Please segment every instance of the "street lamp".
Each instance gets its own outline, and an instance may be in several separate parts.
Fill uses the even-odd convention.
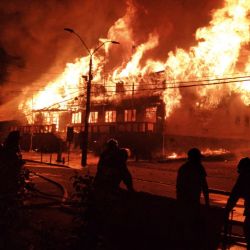
[[[87,157],[88,139],[89,122],[90,108],[91,88],[92,74],[92,58],[93,56],[105,43],[120,44],[119,42],[111,40],[104,41],[103,43],[98,46],[92,51],[90,50],[79,34],[74,31],[73,29],[69,28],[64,28],[64,30],[73,34],[78,37],[81,42],[87,51],[90,57],[89,64],[89,69],[87,85],[86,105],[85,117],[84,122],[84,128],[83,139],[82,152],[81,163],[82,167],[85,167],[87,164]]]

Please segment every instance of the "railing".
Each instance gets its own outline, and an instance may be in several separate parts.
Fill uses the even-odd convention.
[[[222,233],[222,239],[223,243],[222,250],[230,249],[228,247],[228,245],[232,244],[245,247],[246,245],[245,246],[246,241],[244,236],[240,235],[234,235],[232,231],[233,226],[238,226],[242,228],[243,228],[243,222],[235,220],[233,218],[235,210],[232,210],[230,214],[230,218],[228,218],[228,222],[224,225],[224,229]],[[222,190],[214,189],[209,189],[209,193],[212,194],[217,194],[227,196],[229,196],[231,192],[226,191]]]
[[[9,127],[9,131],[13,131],[17,130],[20,131],[21,134],[25,134],[46,133],[55,133],[56,131],[56,125],[54,124],[50,124],[52,125],[33,125],[15,126],[11,126]]]
[[[142,133],[154,133],[158,132],[157,129],[156,123],[150,122],[117,122],[113,123],[91,123],[89,126],[89,132],[92,133],[98,133],[102,134],[106,133],[108,134],[118,132],[122,133],[123,132]],[[84,130],[82,125],[73,125],[74,129],[75,132],[79,132]]]

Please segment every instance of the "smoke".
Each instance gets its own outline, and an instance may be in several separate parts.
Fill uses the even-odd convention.
[[[168,52],[178,47],[187,48],[194,43],[194,34],[197,28],[205,25],[209,22],[212,10],[217,8],[222,4],[222,0],[213,1],[207,0],[198,1],[192,0],[177,0],[173,1],[159,0],[154,1],[148,0],[120,1],[112,0],[52,0],[48,1],[40,0],[0,0],[0,80],[1,90],[0,102],[6,103],[14,98],[26,86],[33,86],[33,91],[39,90],[51,80],[61,73],[67,62],[72,62],[75,58],[87,55],[79,40],[63,30],[66,26],[72,28],[79,33],[90,48],[95,47],[101,37],[106,37],[112,25],[126,14],[129,3],[135,6],[135,11],[130,21],[131,39],[126,41],[126,45],[120,45],[126,48],[122,53],[128,53],[128,51],[147,40],[150,33],[154,32],[159,35],[159,46],[153,50],[147,52],[144,61],[148,58],[159,59],[166,59]],[[113,55],[113,62],[121,64],[122,55]],[[17,98],[24,98],[20,94]],[[115,49],[113,53],[118,53]],[[115,67],[112,63],[110,67]]]
[[[153,1],[149,0],[127,0],[127,10],[125,15],[121,17],[109,31],[109,37],[115,40],[121,41],[121,46],[119,46],[119,57],[114,57],[118,49],[111,49],[110,54],[113,61],[109,66],[112,67],[108,70],[113,71],[112,66],[117,68],[117,65],[121,65],[125,58],[129,58],[134,53],[136,48],[143,43],[147,42],[150,34],[156,34],[159,38],[159,42],[158,46],[151,50],[149,50],[144,54],[140,64],[142,65],[149,59],[167,61],[169,51],[175,51],[176,48],[180,48],[187,49],[198,42],[195,39],[195,33],[198,28],[208,25],[214,10],[222,6],[223,0],[213,1],[203,0],[198,2],[193,0],[189,1],[183,0],[168,1],[162,0]]]
[[[7,69],[8,65],[11,66],[15,66],[20,67],[22,64],[22,62],[19,57],[15,57],[8,54],[7,53],[2,47],[1,45],[0,48],[0,84],[5,81],[8,75]]]
[[[180,48],[187,49],[195,43],[195,33],[198,28],[207,25],[211,19],[211,14],[213,10],[219,8],[222,4],[223,1],[212,1],[204,0],[200,1],[190,0],[181,0],[169,1],[159,0],[155,1],[147,0],[136,0],[136,6],[137,8],[136,17],[133,28],[136,35],[136,39],[135,43],[139,44],[146,39],[149,33],[154,32],[160,35],[159,46],[155,49],[149,52],[144,59],[152,58],[162,60],[166,60],[169,51],[173,51],[176,48]]]
[[[82,36],[90,48],[98,42],[99,37],[105,37],[107,31],[112,24],[119,16],[123,15],[123,4],[113,0],[112,6],[108,0],[103,1],[93,0],[89,1],[79,0],[72,1],[68,0],[53,0],[49,1],[37,0],[15,0],[11,1],[3,0],[0,3],[0,58],[1,62],[0,83],[19,89],[32,83],[41,78],[42,74],[46,76],[43,80],[52,78],[61,71],[65,64],[75,58],[86,54],[80,43],[72,36],[64,31],[64,27],[69,27],[73,28]],[[12,67],[17,64],[16,59],[23,62],[16,67]],[[45,81],[40,83],[40,85],[46,85]],[[55,72],[50,72],[51,66]]]

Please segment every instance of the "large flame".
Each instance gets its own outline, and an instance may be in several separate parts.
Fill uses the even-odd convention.
[[[223,97],[229,95],[234,92],[240,94],[242,100],[245,105],[250,105],[250,82],[249,77],[238,82],[230,83],[225,79],[231,79],[235,76],[243,76],[250,71],[250,56],[244,56],[248,51],[247,46],[250,40],[250,20],[249,16],[250,8],[250,0],[225,0],[223,8],[214,11],[209,26],[200,28],[196,32],[196,37],[197,45],[192,47],[186,51],[183,49],[179,48],[166,54],[166,61],[158,61],[151,59],[142,61],[146,52],[157,47],[159,42],[158,39],[160,34],[154,32],[148,36],[148,40],[136,45],[132,27],[133,20],[136,10],[130,0],[127,5],[127,11],[123,18],[118,19],[108,32],[108,39],[120,41],[122,46],[127,49],[126,57],[125,55],[121,64],[109,74],[105,85],[108,95],[112,97],[116,94],[114,90],[117,82],[123,82],[126,94],[131,94],[131,90],[141,92],[140,85],[143,84],[149,89],[159,91],[166,105],[166,117],[170,116],[174,109],[181,105],[181,101],[182,97],[180,91],[181,87],[198,83],[194,91],[197,97],[196,106],[203,109],[209,109],[217,107]],[[30,110],[40,110],[45,109],[57,103],[59,107],[65,109],[69,108],[66,100],[75,96],[84,95],[85,85],[82,75],[87,75],[89,67],[89,57],[83,57],[74,61],[76,62],[67,64],[63,73],[56,79],[48,83],[44,90],[19,105],[21,109],[27,108],[26,115],[30,114]],[[101,81],[103,65],[103,57],[98,54],[94,57],[93,68],[94,75],[93,83],[97,83]],[[146,77],[156,71],[163,71],[164,73],[160,81],[156,81],[153,83]],[[109,54],[110,46],[105,50]]]

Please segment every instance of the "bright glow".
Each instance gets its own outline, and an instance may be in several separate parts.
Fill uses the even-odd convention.
[[[130,98],[133,94],[140,93],[147,95],[151,95],[152,91],[146,92],[140,92],[140,84],[148,84],[152,90],[157,90],[161,96],[166,106],[166,119],[173,113],[176,108],[180,107],[182,99],[180,89],[176,88],[168,88],[174,86],[178,87],[181,81],[191,81],[194,79],[214,79],[230,77],[236,75],[243,75],[250,72],[250,56],[246,57],[242,57],[243,49],[247,50],[245,54],[249,54],[250,30],[250,0],[225,0],[222,8],[213,12],[209,26],[199,28],[196,32],[196,46],[191,47],[187,50],[179,48],[172,52],[161,51],[166,54],[166,58],[163,62],[151,59],[144,60],[145,53],[156,48],[159,44],[159,40],[160,34],[155,33],[149,34],[148,39],[140,44],[135,44],[136,39],[133,30],[133,23],[136,10],[132,2],[127,0],[127,10],[124,16],[116,21],[110,29],[108,33],[108,40],[115,40],[120,42],[123,50],[127,51],[124,56],[122,63],[115,68],[106,78],[105,87],[107,91],[105,98],[116,98],[115,88],[117,82],[123,83],[125,92],[120,93],[123,98],[126,94]],[[31,98],[24,100],[18,107],[24,111],[29,121],[32,121],[31,114],[31,110],[47,109],[56,103],[55,108],[62,109],[69,109],[71,105],[66,101],[69,97],[82,95],[84,98],[86,81],[82,77],[82,75],[88,75],[89,57],[76,58],[75,63],[68,63],[61,75],[57,78],[49,82],[43,90]],[[244,104],[250,105],[250,81],[236,83],[195,87],[194,91],[197,97],[195,107],[201,109],[211,109],[217,107],[221,101],[223,97],[236,93],[240,94]],[[93,84],[101,82],[103,71],[104,61],[101,55],[97,53],[93,59]],[[157,71],[164,71],[160,78],[156,80],[156,75],[151,75]],[[131,113],[130,118],[128,112],[124,119],[134,120],[135,114]],[[112,44],[108,44],[104,48],[107,54],[112,47]],[[95,98],[102,98],[100,95]]]

